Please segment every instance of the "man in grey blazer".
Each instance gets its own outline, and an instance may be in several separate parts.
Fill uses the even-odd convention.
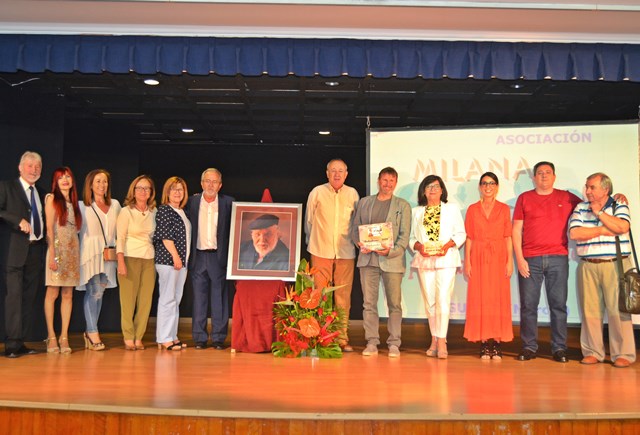
[[[22,156],[18,168],[21,176],[17,179],[0,182],[0,261],[6,292],[4,303],[5,315],[5,357],[14,358],[37,352],[24,346],[24,339],[28,335],[31,324],[34,303],[44,266],[43,260],[45,239],[44,235],[43,192],[34,185],[41,176],[42,166],[41,155],[27,150]]]
[[[193,290],[192,335],[196,349],[206,349],[209,336],[207,326],[207,313],[210,305],[212,324],[211,336],[213,348],[223,350],[228,330],[229,310],[229,299],[226,276],[230,230],[231,209],[234,198],[219,193],[222,186],[222,174],[216,168],[208,168],[202,174],[201,179],[202,193],[191,196],[185,209],[192,226],[191,247],[188,268],[190,272]]]
[[[357,267],[359,268],[364,301],[363,322],[367,344],[362,354],[368,356],[377,354],[380,342],[379,329],[379,316],[377,308],[380,278],[382,278],[389,313],[387,322],[389,357],[396,357],[400,355],[402,311],[401,298],[401,284],[405,269],[405,252],[410,238],[411,208],[407,201],[393,195],[397,183],[398,175],[396,170],[389,166],[380,171],[378,178],[378,193],[361,199],[357,206],[351,234],[352,240],[359,248]],[[359,226],[390,222],[393,229],[393,244],[374,250],[367,248],[359,238]]]

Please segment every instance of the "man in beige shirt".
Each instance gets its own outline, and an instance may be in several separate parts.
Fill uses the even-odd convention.
[[[328,163],[326,172],[328,183],[317,186],[310,192],[306,206],[305,228],[307,249],[311,256],[311,265],[319,271],[315,276],[315,284],[318,289],[333,285],[345,285],[333,293],[336,306],[343,308],[347,317],[349,317],[351,293],[355,261],[355,248],[350,239],[350,229],[359,196],[355,189],[344,184],[348,174],[346,163],[340,159],[334,159]],[[346,327],[339,338],[343,351],[347,352],[354,351],[348,343],[348,337]]]

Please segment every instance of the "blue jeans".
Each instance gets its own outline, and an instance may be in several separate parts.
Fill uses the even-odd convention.
[[[86,323],[86,332],[91,333],[98,332],[98,320],[102,304],[102,298],[108,281],[106,275],[102,273],[95,275],[87,282],[86,287],[83,304]]]
[[[551,339],[551,349],[552,353],[562,350],[566,350],[567,332],[567,324],[568,264],[568,257],[564,255],[544,255],[525,258],[529,266],[530,276],[526,278],[519,274],[520,314],[520,336],[523,343],[523,348],[536,352],[538,348],[537,340],[538,336],[537,319],[542,284],[544,280],[550,315]]]

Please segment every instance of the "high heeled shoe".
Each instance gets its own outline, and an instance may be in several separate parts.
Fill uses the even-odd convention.
[[[484,360],[488,360],[491,359],[492,355],[492,350],[488,341],[483,341],[481,345],[480,355],[480,359]]]
[[[438,340],[437,349],[437,358],[440,359],[447,359],[448,355],[447,344],[445,339],[440,339]]]
[[[438,342],[437,338],[433,338],[432,341],[432,342],[429,348],[426,352],[427,357],[437,357],[438,353],[437,348],[437,342]]]
[[[174,351],[178,351],[182,350],[182,348],[181,344],[176,344],[172,342],[167,342],[169,343],[157,343],[158,347],[158,349],[165,350]]]
[[[72,349],[69,346],[67,337],[63,337],[61,336],[58,341],[60,345],[60,353],[63,354],[68,354],[72,353]],[[61,344],[64,342],[66,345]]]
[[[94,343],[88,335],[86,332],[84,335],[85,349],[89,349],[95,351],[101,351],[105,350],[105,346],[103,342],[98,342]]]
[[[47,344],[47,353],[59,353],[60,351],[56,337],[55,336],[53,337],[49,337],[43,341]],[[55,342],[55,346],[50,346],[51,342]]]
[[[493,344],[491,351],[491,358],[497,360],[501,360],[503,356],[502,353],[501,346],[501,342],[494,341]]]

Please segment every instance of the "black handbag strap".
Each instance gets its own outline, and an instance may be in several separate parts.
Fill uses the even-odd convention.
[[[622,262],[622,257],[621,253],[620,240],[618,235],[615,236],[616,248],[617,267],[619,274],[619,280],[624,283],[624,272]],[[639,267],[638,266],[637,257],[631,229],[629,227],[629,237],[631,244],[634,263],[635,268]],[[613,213],[615,216],[616,203],[614,201],[613,206]]]
[[[105,247],[109,247],[107,242],[105,232],[100,218],[97,212],[93,206],[93,204],[92,203],[91,207],[98,219],[98,221],[100,225],[103,236],[105,243]]]

